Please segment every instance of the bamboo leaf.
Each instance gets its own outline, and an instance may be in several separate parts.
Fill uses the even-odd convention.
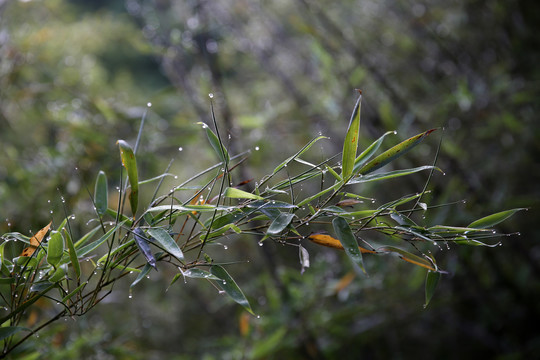
[[[129,181],[131,187],[131,191],[129,197],[133,217],[135,217],[136,212],[138,207],[138,193],[139,189],[138,178],[137,164],[135,155],[132,148],[126,141],[122,140],[118,140],[117,143],[119,146],[122,163],[126,170],[128,175]]]
[[[295,215],[292,213],[287,213],[281,212],[273,221],[267,230],[267,234],[272,235],[276,235],[280,233],[290,224],[293,219]]]
[[[30,240],[30,246],[24,249],[23,250],[20,256],[29,257],[31,257],[39,246],[40,246],[41,242],[49,230],[52,223],[52,220],[49,224],[37,232]]]
[[[150,266],[157,270],[156,265],[156,261],[148,243],[148,239],[142,229],[138,227],[133,230],[132,233],[136,244]]]
[[[424,140],[424,138],[437,129],[432,129],[414,136],[398,144],[386,151],[381,154],[363,166],[359,171],[360,174],[365,175],[378,169],[396,159],[412,149],[414,147]]]
[[[107,212],[108,204],[108,195],[107,178],[105,172],[100,171],[96,180],[94,195],[94,201],[96,209],[98,216],[102,217]]]
[[[344,143],[342,154],[342,179],[346,181],[352,174],[353,172],[356,156],[358,146],[359,136],[360,123],[361,103],[362,98],[361,91],[359,91],[360,94],[357,101],[352,113],[350,121],[345,138]]]
[[[76,274],[77,279],[81,278],[80,277],[81,272],[80,263],[79,263],[76,250],[69,232],[65,231],[66,237],[65,236],[67,248],[68,246],[69,255],[72,265]]]
[[[435,272],[437,270],[430,261],[426,259],[413,254],[409,252],[396,247],[390,246],[386,246],[377,249],[378,252],[390,252],[398,254],[400,258],[415,265],[423,267]]]
[[[201,124],[203,128],[206,132],[207,137],[212,147],[220,160],[221,161],[226,165],[229,161],[229,155],[227,149],[223,146],[218,137],[209,127],[208,125],[202,122],[198,122],[198,124]]]
[[[108,240],[125,222],[126,221],[122,221],[112,228],[105,234],[102,237],[95,241],[87,245],[80,248],[77,253],[78,257],[83,257],[96,249]]]
[[[53,231],[48,242],[47,255],[47,262],[51,265],[56,268],[56,267],[62,258],[63,253],[64,249],[64,240],[61,232]]]
[[[440,168],[432,166],[426,166],[428,165],[419,167],[401,170],[397,170],[379,174],[361,175],[350,180],[347,184],[352,184],[363,183],[373,181],[377,181],[395,178],[405,176],[425,170],[429,170],[434,169],[443,172]]]
[[[230,198],[250,199],[259,200],[264,200],[264,198],[260,196],[251,193],[235,188],[227,187],[224,193],[224,196]]]
[[[469,228],[474,228],[481,229],[490,228],[502,222],[507,219],[513,215],[518,211],[527,210],[526,208],[517,208],[508,210],[496,213],[482,218],[475,221],[468,225]]]
[[[328,137],[322,136],[318,136],[306,144],[302,149],[292,156],[288,158],[280,164],[274,169],[273,174],[275,174],[280,170],[287,165],[292,161],[307,151],[313,144],[322,139],[328,139]]]
[[[346,253],[353,262],[354,263],[360,266],[360,267],[364,273],[366,272],[364,266],[361,252],[359,248],[355,237],[350,228],[348,222],[344,218],[340,217],[336,217],[332,222],[334,230]]]
[[[145,278],[152,268],[152,265],[148,263],[143,267],[143,268],[141,272],[140,272],[135,280],[134,280],[130,286],[131,289],[133,287],[143,279]]]
[[[389,131],[382,135],[379,139],[374,142],[359,155],[356,159],[354,165],[353,173],[356,174],[361,167],[367,162],[380,147],[385,137],[390,134],[396,134],[396,132],[394,131]]]
[[[169,234],[168,232],[163,229],[159,228],[148,228],[148,234],[153,238],[161,245],[162,249],[182,262],[185,259],[183,253],[174,240]]]
[[[424,308],[426,308],[432,298],[436,288],[441,275],[441,273],[439,272],[429,271],[429,269],[426,276],[425,291],[425,301]]]
[[[254,315],[253,311],[247,299],[241,290],[233,279],[224,268],[218,265],[213,265],[210,269],[211,274],[219,278],[222,281],[218,281],[218,283],[223,290],[236,302],[242,306],[250,313]]]

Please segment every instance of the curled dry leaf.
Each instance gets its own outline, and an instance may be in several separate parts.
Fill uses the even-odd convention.
[[[31,257],[39,246],[41,242],[49,230],[52,223],[52,220],[50,223],[35,234],[30,240],[30,246],[24,249],[20,255],[21,256]]]

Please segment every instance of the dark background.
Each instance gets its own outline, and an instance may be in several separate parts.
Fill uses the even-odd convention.
[[[57,323],[30,345],[47,358],[128,358],[215,359],[232,358],[320,359],[483,358],[512,359],[531,358],[540,351],[539,259],[540,141],[538,122],[540,5],[533,1],[342,1],[333,3],[304,1],[53,1],[0,1],[0,230],[28,233],[43,226],[52,217],[62,219],[61,194],[67,198],[69,211],[78,215],[81,232],[91,214],[86,187],[92,188],[98,170],[119,173],[116,139],[135,140],[142,115],[152,102],[138,158],[143,179],[162,173],[171,158],[175,159],[171,171],[184,179],[215,162],[196,121],[210,122],[208,93],[214,93],[217,117],[232,153],[254,149],[245,176],[260,178],[320,133],[332,138],[312,152],[314,161],[339,152],[355,99],[355,87],[364,90],[360,146],[367,146],[386,131],[397,130],[398,136],[385,141],[386,147],[432,127],[446,127],[438,164],[448,175],[433,178],[431,203],[468,202],[441,208],[426,221],[464,226],[479,217],[515,207],[530,207],[500,226],[501,232],[521,234],[503,239],[501,248],[453,246],[436,254],[449,276],[443,276],[431,305],[422,309],[424,272],[398,260],[373,259],[368,262],[369,278],[357,278],[341,287],[352,269],[342,253],[309,246],[312,266],[301,276],[296,251],[270,243],[260,248],[247,239],[216,250],[232,260],[251,259],[230,269],[261,318],[250,317],[205,282],[176,283],[165,293],[173,273],[156,273],[128,298],[127,282],[116,287],[109,299],[86,317]],[[426,177],[413,177],[367,188],[366,195],[383,202],[422,189]],[[403,167],[432,163],[440,130],[398,162]]]

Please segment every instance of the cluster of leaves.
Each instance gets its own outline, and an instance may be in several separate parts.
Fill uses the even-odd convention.
[[[223,143],[214,117],[215,132],[206,124],[201,124],[220,162],[195,175],[161,195],[163,180],[172,175],[166,170],[162,175],[143,181],[139,180],[136,154],[141,132],[133,149],[126,141],[119,140],[120,157],[127,174],[125,185],[121,189],[118,204],[110,204],[107,175],[102,171],[98,174],[93,199],[98,225],[79,238],[74,240],[70,225],[76,217],[68,216],[46,236],[52,226],[51,222],[30,238],[20,233],[4,233],[0,247],[0,299],[6,313],[1,320],[0,336],[4,344],[4,355],[10,352],[36,332],[62,317],[84,315],[110,293],[116,280],[132,273],[138,274],[131,286],[135,286],[161,263],[178,269],[170,284],[181,278],[197,278],[207,280],[254,315],[250,303],[218,258],[214,260],[206,251],[206,247],[222,238],[241,235],[255,237],[260,242],[271,240],[298,248],[302,270],[310,266],[309,253],[302,244],[307,241],[324,246],[344,250],[359,273],[365,272],[363,254],[393,254],[410,263],[426,269],[426,306],[430,301],[442,270],[427,247],[449,243],[493,246],[484,241],[499,235],[491,228],[521,209],[508,210],[479,219],[464,227],[440,225],[424,226],[414,219],[415,214],[428,211],[433,207],[421,202],[426,190],[416,194],[408,195],[374,208],[363,205],[368,198],[357,193],[358,184],[400,177],[429,170],[429,179],[437,167],[430,165],[400,170],[375,172],[413,148],[436,129],[432,129],[414,136],[375,156],[388,132],[359,154],[361,93],[351,116],[340,161],[334,156],[314,165],[301,158],[316,142],[323,140],[324,136],[316,137],[257,183],[253,191],[241,190],[246,181],[234,186],[233,171],[247,159],[247,152],[231,156]],[[63,307],[56,314],[33,329],[20,326],[28,308],[43,298],[52,299]],[[141,185],[158,182],[151,201],[141,210],[139,195]],[[320,182],[320,190],[300,200],[297,189],[307,182]],[[290,175],[288,168],[294,161],[306,167],[306,171]],[[30,331],[20,338],[15,338],[17,332]],[[324,180],[329,177],[334,182],[326,187]],[[25,243],[29,246],[20,253],[20,243]],[[364,233],[374,240],[366,241]],[[129,199],[129,214],[125,208]]]

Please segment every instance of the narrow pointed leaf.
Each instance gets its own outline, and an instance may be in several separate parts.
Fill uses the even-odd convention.
[[[360,123],[361,103],[362,98],[361,91],[351,116],[350,122],[347,131],[344,143],[342,154],[342,179],[344,180],[348,179],[352,175],[356,158],[357,149],[358,147]]]
[[[185,259],[183,253],[174,240],[169,234],[168,232],[163,229],[159,228],[148,228],[148,234],[157,241],[158,244],[161,245],[161,248],[174,257],[182,262]]]
[[[434,169],[443,172],[440,168],[432,166],[422,166],[421,167],[392,171],[384,173],[376,174],[365,175],[360,175],[350,180],[347,184],[352,184],[363,183],[373,181],[377,181],[395,178],[408,175],[422,171]]]
[[[94,201],[96,209],[97,214],[101,217],[107,212],[108,204],[108,195],[107,178],[105,172],[100,171],[96,180],[94,196]]]
[[[209,126],[202,122],[197,123],[202,125],[206,132],[207,137],[212,147],[220,160],[221,161],[225,164],[229,162],[229,155],[227,149],[223,146],[218,137],[210,128]]]
[[[140,273],[139,273],[137,277],[132,283],[129,288],[133,287],[143,279],[145,278],[152,268],[152,265],[148,263],[147,262]]]
[[[54,267],[56,267],[62,258],[63,253],[64,249],[64,241],[63,237],[61,233],[54,230],[51,235],[48,243],[47,254],[47,262]]]
[[[193,278],[199,278],[213,280],[219,280],[220,278],[207,271],[201,269],[195,268],[191,268],[187,270],[182,272],[182,275],[186,277]]]
[[[519,211],[526,210],[526,208],[518,208],[496,213],[477,220],[468,225],[469,228],[474,228],[481,229],[490,228],[502,222],[510,217]]]
[[[363,272],[365,272],[362,255],[355,237],[348,223],[344,218],[340,217],[336,217],[332,222],[334,230],[346,253],[353,262],[359,265]]]
[[[425,291],[425,301],[424,308],[428,306],[429,303],[432,298],[438,283],[441,273],[439,272],[428,271],[426,276]]]
[[[374,142],[359,155],[356,159],[354,165],[353,173],[357,173],[360,168],[375,154],[380,147],[385,137],[390,134],[395,134],[395,132],[393,131],[389,131],[382,135],[379,139]]]
[[[322,246],[334,248],[344,250],[343,246],[339,240],[334,238],[327,234],[318,233],[314,233],[310,235],[309,234],[308,239],[317,244]],[[358,245],[358,247],[361,253],[377,254],[376,251],[366,249]]]
[[[328,137],[323,136],[319,136],[315,138],[314,138],[299,151],[295,154],[284,161],[280,164],[274,169],[273,174],[275,174],[280,170],[287,165],[292,161],[307,151],[313,144],[322,139],[328,139]]]
[[[272,235],[276,235],[280,233],[290,224],[293,219],[295,215],[292,213],[285,213],[281,212],[277,218],[275,218],[267,230],[267,234]]]
[[[254,314],[252,309],[247,299],[241,290],[233,279],[224,268],[218,265],[213,265],[210,269],[210,273],[222,280],[217,282],[223,290],[236,302],[245,308],[249,313]]]
[[[359,171],[360,174],[364,175],[374,171],[380,168],[401,156],[412,149],[421,142],[430,134],[437,129],[432,129],[414,136],[406,140],[384,152],[363,166]]]
[[[77,253],[71,237],[69,233],[70,232],[65,231],[66,237],[65,237],[67,248],[68,246],[69,255],[71,262],[71,263],[76,274],[77,279],[81,278],[80,277],[81,271],[80,264],[77,257]]]
[[[138,207],[138,193],[139,189],[138,178],[137,164],[135,155],[132,148],[126,141],[122,140],[118,140],[117,143],[119,146],[122,163],[126,170],[128,175],[129,181],[131,187],[131,191],[129,197],[132,213],[134,218]]]
[[[77,254],[79,258],[83,257],[96,249],[104,243],[123,225],[125,221],[122,221],[112,228],[105,234],[97,240],[89,244],[78,249]]]
[[[413,254],[409,252],[396,247],[390,246],[386,246],[377,249],[378,252],[390,252],[398,254],[400,258],[415,265],[423,267],[435,272],[437,270],[430,261],[426,259]]]
[[[141,228],[135,228],[132,233],[136,243],[140,251],[143,255],[149,265],[156,269],[156,261],[148,243],[148,239],[144,232]]]
[[[260,196],[251,193],[235,188],[227,187],[224,193],[224,196],[230,198],[250,199],[259,200],[264,200],[264,198]]]

